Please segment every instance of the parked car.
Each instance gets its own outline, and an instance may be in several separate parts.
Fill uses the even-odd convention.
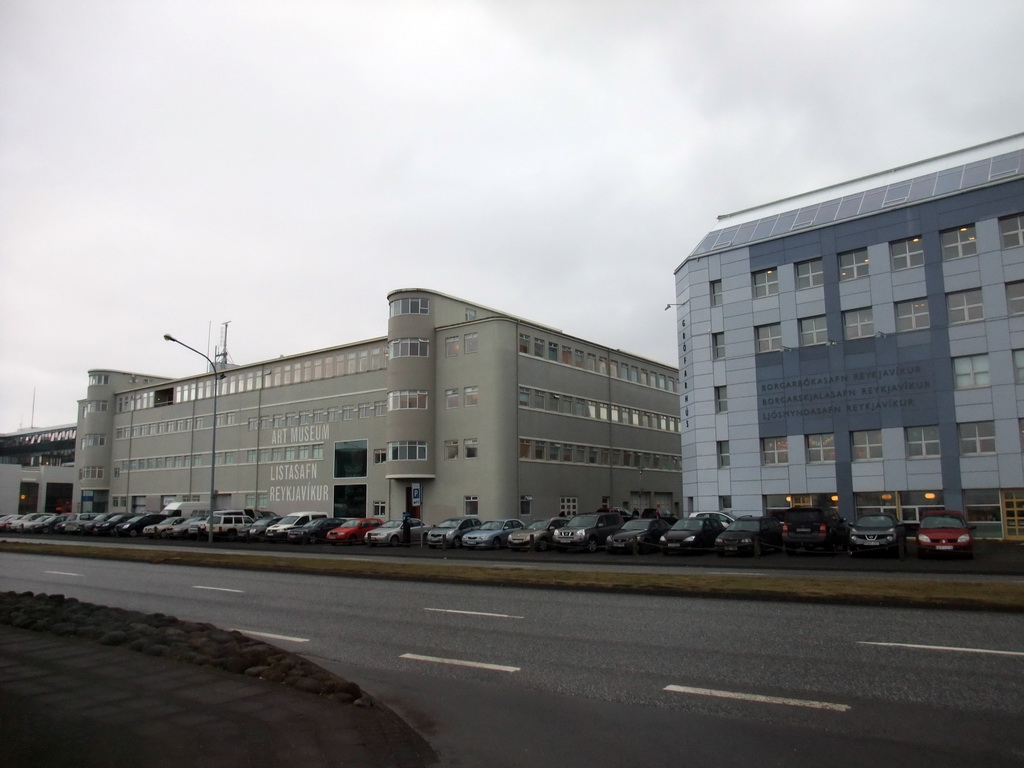
[[[488,520],[478,527],[465,533],[462,538],[463,546],[469,548],[502,548],[511,532],[524,528],[521,520],[514,518]]]
[[[142,534],[149,538],[162,538],[163,531],[187,518],[179,516],[166,517],[160,514],[160,519],[152,522],[143,527]]]
[[[188,538],[190,530],[197,519],[193,517],[182,517],[178,523],[165,528],[161,532],[161,538],[172,539],[183,539]]]
[[[94,535],[96,526],[121,513],[106,512],[97,514],[91,519],[87,520],[82,524],[81,533],[85,535]]]
[[[736,521],[735,517],[725,513],[715,511],[717,512],[699,512],[689,516],[692,518],[702,519],[707,518],[719,520],[726,527]]]
[[[457,517],[444,520],[432,528],[427,535],[427,543],[429,547],[458,547],[462,545],[463,536],[467,532],[480,526],[482,521],[475,517]]]
[[[239,533],[250,525],[254,520],[253,511],[244,509],[217,510],[211,515],[192,519],[188,535],[198,538],[209,538],[209,527],[212,523],[213,538],[224,538],[230,541],[237,540]]]
[[[656,551],[660,548],[660,538],[672,527],[667,519],[659,517],[628,519],[620,529],[606,539],[606,549],[610,554],[621,553],[642,553]]]
[[[595,552],[606,543],[608,537],[623,526],[624,520],[618,512],[599,511],[594,513],[578,515],[569,519],[568,523],[554,532],[554,545],[557,551],[563,552],[569,549],[585,549],[590,552]]]
[[[570,519],[565,517],[553,517],[546,519],[536,520],[529,525],[511,532],[506,541],[507,548],[514,551],[525,550],[532,548],[538,551],[547,551],[553,543],[553,535],[554,531],[564,526]]]
[[[846,548],[849,538],[849,525],[836,510],[828,507],[792,507],[782,513],[784,550],[788,556],[795,553],[800,549],[809,550],[822,550],[832,552]]]
[[[11,531],[15,530],[15,524],[23,518],[23,515],[13,514],[0,517],[0,531]]]
[[[296,526],[287,530],[286,539],[288,543],[297,544],[313,544],[324,543],[327,539],[328,532],[342,526],[348,518],[315,518],[300,526]]]
[[[369,518],[350,518],[339,526],[327,532],[326,539],[331,545],[364,543],[365,535],[373,529],[381,526],[383,522],[380,518],[373,517]]]
[[[74,513],[66,516],[63,525],[63,533],[68,534],[76,534],[81,535],[85,523],[90,520],[94,519],[97,515],[94,513]]]
[[[12,521],[9,526],[9,531],[21,533],[27,524],[30,524],[44,516],[45,513],[29,513],[31,514],[21,515]]]
[[[140,535],[145,527],[165,519],[164,515],[158,514],[145,514],[133,516],[116,524],[110,534],[117,536],[123,536],[136,537]]]
[[[283,541],[287,539],[287,532],[292,528],[300,527],[314,519],[320,519],[327,518],[330,516],[325,512],[299,512],[286,515],[266,528],[264,534],[266,541]]]
[[[927,512],[922,515],[916,538],[917,557],[921,558],[933,555],[961,555],[972,559],[974,548],[974,526],[969,525],[962,512],[949,510]]]
[[[383,523],[379,526],[368,531],[365,535],[364,542],[371,547],[380,545],[397,546],[402,543],[403,537],[402,520],[390,520]],[[410,541],[417,544],[422,544],[432,529],[417,518],[408,518],[410,535]]]
[[[668,555],[686,552],[708,552],[713,550],[716,538],[724,531],[725,527],[722,521],[714,517],[695,517],[680,520],[661,536],[660,541],[663,554]]]
[[[92,535],[100,536],[105,535],[112,535],[113,530],[116,525],[128,519],[133,516],[126,513],[118,513],[110,515],[90,528]]]
[[[906,556],[907,540],[905,527],[894,515],[884,514],[869,514],[859,518],[850,528],[848,544],[848,552],[852,556],[860,552],[882,552],[902,559]]]
[[[741,516],[717,536],[714,543],[716,553],[721,556],[728,554],[750,554],[756,558],[767,552],[776,552],[782,550],[782,524],[777,518],[770,516]]]
[[[58,520],[59,516],[52,514],[43,513],[31,516],[31,519],[25,519],[20,523],[20,533],[47,533],[52,532],[54,523]]]
[[[263,517],[251,522],[250,524],[240,531],[238,538],[247,542],[264,541],[265,537],[266,528],[278,522],[281,518],[277,516]]]

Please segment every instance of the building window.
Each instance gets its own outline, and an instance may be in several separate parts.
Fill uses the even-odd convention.
[[[710,304],[713,307],[721,306],[723,302],[722,280],[714,280],[709,283]]]
[[[711,335],[712,357],[713,360],[718,360],[724,358],[725,354],[725,332],[718,332]]]
[[[473,459],[478,458],[478,438],[468,438],[463,441],[464,451],[464,455],[466,459]]]
[[[958,390],[991,386],[988,354],[983,354],[953,358],[954,388]]]
[[[981,289],[973,289],[969,290],[946,294],[947,304],[948,321],[950,325],[971,322],[984,319]]]
[[[817,316],[815,317],[805,318],[799,319],[800,346],[809,346],[825,344],[827,340],[826,316]]]
[[[1024,213],[1019,214],[999,219],[999,223],[1002,245],[1003,248],[1010,248],[1024,245]]]
[[[469,516],[477,516],[479,513],[479,507],[478,496],[473,496],[468,495],[464,497],[464,515]]]
[[[478,405],[478,386],[464,387],[464,405],[467,407]]]
[[[392,301],[390,305],[390,316],[410,314],[429,314],[429,299],[425,298],[405,298]]]
[[[824,284],[823,266],[823,262],[821,258],[799,263],[795,265],[796,286],[798,290],[821,286]]]
[[[1015,383],[1020,384],[1024,384],[1024,350],[1013,350],[1013,362]]]
[[[839,269],[839,279],[843,281],[855,279],[868,276],[869,272],[869,264],[868,253],[866,249],[861,249],[857,250],[838,254]]]
[[[429,357],[429,340],[425,339],[415,339],[407,338],[392,340],[389,344],[389,357],[393,359],[403,357]],[[354,373],[354,370],[350,370],[349,373]]]
[[[388,410],[392,411],[410,409],[428,409],[428,394],[426,390],[402,390],[398,391],[390,392],[388,398]]]
[[[919,427],[906,427],[905,432],[906,453],[907,459],[928,458],[936,458],[940,456],[939,430],[937,426],[923,426]]]
[[[462,341],[460,336],[453,336],[445,338],[445,354],[447,357],[458,356],[461,352]]]
[[[850,340],[874,336],[873,319],[873,315],[872,308],[869,307],[843,312],[844,339]]]
[[[774,268],[753,273],[752,278],[754,299],[778,294],[779,290],[778,279],[778,271]]]
[[[960,452],[961,456],[991,454],[995,452],[995,431],[994,422],[990,421],[968,422],[958,425]]]
[[[927,299],[916,299],[897,303],[895,307],[896,331],[901,332],[930,328],[930,320]]]
[[[373,403],[366,402],[358,404],[359,419],[370,418],[374,415],[374,408]]]
[[[977,254],[976,233],[974,223],[959,228],[947,230],[940,233],[940,239],[942,250],[943,260],[947,261]]]
[[[444,458],[447,460],[454,460],[458,458],[459,450],[459,441],[457,440],[444,440]]]
[[[386,502],[382,501],[374,501],[372,506],[373,510],[373,515],[376,517],[385,517],[387,513]]]
[[[473,332],[469,333],[466,333],[463,338],[464,342],[464,354],[472,354],[477,352],[479,339],[477,332]]]
[[[459,407],[460,396],[459,393],[459,389],[455,388],[456,389],[447,389],[445,394],[446,408],[450,409]]]
[[[381,464],[386,463],[387,454],[385,450],[381,449],[374,449],[373,454],[373,464]]]
[[[778,351],[782,349],[781,332],[781,323],[775,323],[766,325],[755,327],[755,334],[756,352],[760,353],[765,352]]]
[[[558,361],[558,344],[555,342],[548,342],[548,359],[551,361]]]
[[[530,345],[530,335],[521,333],[519,336],[519,342],[518,349],[519,353],[525,354],[529,353]]]
[[[761,455],[762,465],[766,466],[784,464],[788,464],[788,440],[784,437],[766,437],[761,439]]]
[[[723,441],[717,441],[716,447],[717,457],[717,464],[719,468],[725,468],[730,466],[730,448],[728,439]]]
[[[560,497],[559,508],[560,516],[565,516],[567,517],[576,515],[578,511],[578,497]]]
[[[830,433],[822,433],[820,434],[811,434],[806,436],[806,441],[807,461],[812,463],[835,462],[835,449],[834,434]]]
[[[892,270],[897,271],[923,265],[924,259],[923,243],[920,236],[912,238],[891,242],[890,247]]]
[[[427,443],[423,441],[397,441],[388,443],[388,461],[423,461],[427,459]]]
[[[724,413],[728,411],[728,403],[727,386],[717,386],[714,388],[715,406],[716,413]]]
[[[865,430],[851,432],[852,460],[856,462],[883,459],[882,435],[881,430]]]
[[[1008,283],[1006,286],[1007,310],[1009,315],[1019,315],[1024,314],[1024,281]]]
[[[363,440],[337,441],[334,447],[334,478],[361,478],[367,476],[367,442]]]

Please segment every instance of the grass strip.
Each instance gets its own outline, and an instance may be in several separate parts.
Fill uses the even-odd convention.
[[[822,578],[799,575],[767,576],[680,574],[652,574],[566,571],[554,569],[495,568],[466,565],[397,562],[387,563],[318,558],[293,558],[259,553],[229,554],[189,552],[165,550],[155,551],[97,547],[0,542],[0,551],[29,554],[42,554],[149,563],[405,581],[627,593],[667,596],[921,608],[1014,612],[1024,612],[1024,583],[914,580],[892,579]]]

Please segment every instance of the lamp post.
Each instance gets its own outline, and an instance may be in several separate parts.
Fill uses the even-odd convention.
[[[215,502],[215,476],[217,419],[218,375],[215,363],[205,354],[194,348],[178,340],[168,333],[163,335],[164,340],[172,342],[184,347],[204,358],[210,364],[213,375],[213,418],[211,438],[210,500],[210,505],[208,521],[208,542],[213,544],[213,517]]]

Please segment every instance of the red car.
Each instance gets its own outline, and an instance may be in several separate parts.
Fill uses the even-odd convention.
[[[916,539],[918,558],[936,554],[957,554],[972,558],[974,545],[973,527],[968,524],[962,512],[950,510],[937,510],[924,513],[921,519]]]
[[[333,545],[363,543],[366,533],[382,524],[380,518],[354,518],[348,520],[340,526],[329,531],[326,537],[327,541]]]

